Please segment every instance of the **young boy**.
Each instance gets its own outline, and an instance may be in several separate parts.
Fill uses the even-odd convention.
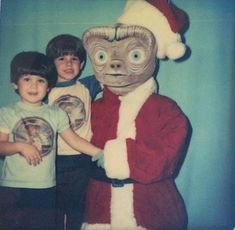
[[[101,90],[100,84],[99,83],[94,76],[87,77],[81,80],[82,84],[77,80],[81,74],[86,62],[86,52],[83,46],[82,42],[79,38],[69,34],[61,34],[50,40],[46,48],[46,53],[50,60],[54,62],[57,74],[57,84],[51,91],[48,97],[48,103],[57,105],[68,113],[73,130],[82,137],[89,141],[90,141],[92,134],[90,120],[90,112],[91,102]],[[85,195],[89,177],[89,173],[91,162],[88,156],[71,148],[60,138],[58,139],[57,166],[57,205],[58,209],[57,216],[57,230],[76,230],[80,229],[83,215]]]
[[[92,156],[100,152],[100,149],[94,146],[87,141],[76,134],[70,127],[69,120],[67,114],[57,106],[51,106],[43,104],[42,101],[56,82],[56,77],[51,72],[52,66],[47,57],[43,54],[36,52],[21,52],[14,57],[11,63],[11,81],[20,97],[20,101],[14,104],[0,109],[0,155],[4,156],[4,161],[2,171],[0,178],[0,225],[1,229],[22,230],[55,230],[55,204],[56,200],[55,193],[55,167],[56,145],[56,132],[68,144],[77,151],[81,151]]]

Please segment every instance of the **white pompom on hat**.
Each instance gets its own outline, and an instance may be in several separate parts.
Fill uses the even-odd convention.
[[[168,0],[127,0],[127,2],[123,14],[119,17],[118,22],[124,24],[139,25],[147,28],[154,34],[158,47],[156,56],[160,59],[168,58],[174,60],[181,58],[185,54],[186,50],[186,46],[182,42],[181,38],[180,33],[186,24],[187,18],[185,12],[178,8],[174,5]]]

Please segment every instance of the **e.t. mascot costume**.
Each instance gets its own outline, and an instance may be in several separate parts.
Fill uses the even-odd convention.
[[[185,47],[181,42],[180,35],[172,30],[166,15],[172,15],[173,24],[182,23],[183,16],[180,10],[166,1],[156,1],[132,0],[127,3],[124,13],[119,20],[120,24],[113,26],[95,27],[86,31],[83,36],[83,41],[93,66],[96,77],[104,86],[103,96],[94,103],[92,109],[92,122],[93,134],[92,143],[104,149],[103,154],[93,159],[95,162],[87,196],[85,219],[82,229],[91,230],[167,230],[187,229],[187,215],[184,203],[177,189],[174,181],[185,144],[189,126],[188,120],[176,103],[172,99],[158,94],[154,76],[158,58],[176,59],[184,55]],[[166,8],[168,12],[164,14],[157,8],[159,3],[161,9]]]

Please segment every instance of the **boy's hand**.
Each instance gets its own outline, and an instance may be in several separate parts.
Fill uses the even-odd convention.
[[[92,162],[97,161],[96,163],[98,167],[100,167],[104,168],[104,155],[102,151],[98,153],[92,157]]]
[[[42,159],[40,152],[34,145],[27,143],[19,143],[20,145],[20,154],[27,160],[28,164],[36,166],[36,165],[41,164],[39,163],[43,160]]]

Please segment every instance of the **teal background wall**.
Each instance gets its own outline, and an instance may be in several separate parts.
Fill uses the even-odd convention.
[[[176,181],[187,207],[189,218],[189,229],[201,230],[232,229],[235,225],[235,143],[234,139],[235,135],[235,79],[235,0],[230,0],[174,0],[174,3],[187,12],[190,19],[189,29],[185,34],[186,42],[192,51],[189,58],[183,62],[161,61],[160,68],[157,78],[160,86],[160,93],[168,96],[176,100],[190,120],[193,130],[191,141],[185,161]],[[121,13],[125,4],[125,0],[43,0],[39,1],[31,0],[1,0],[0,27],[0,107],[18,99],[9,82],[9,65],[12,58],[18,51],[37,50],[43,52],[47,43],[52,37],[61,33],[70,33],[81,37],[84,30],[92,26],[113,24]],[[82,76],[92,74],[92,69],[89,60]]]

